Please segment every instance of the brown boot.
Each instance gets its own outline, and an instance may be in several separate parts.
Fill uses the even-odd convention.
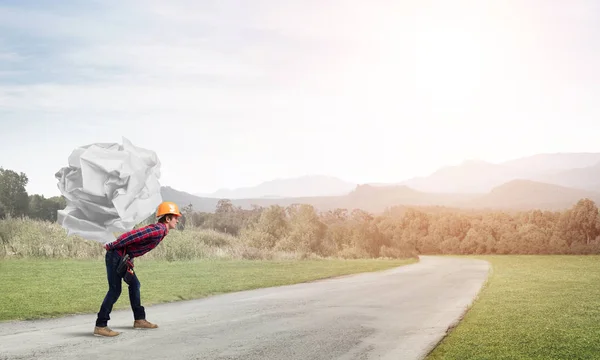
[[[158,328],[158,325],[151,323],[144,319],[140,320],[135,320],[134,323],[133,327],[136,329],[149,329]]]
[[[94,330],[94,335],[97,336],[113,337],[118,335],[121,333],[114,331],[107,327],[100,327],[96,326]]]

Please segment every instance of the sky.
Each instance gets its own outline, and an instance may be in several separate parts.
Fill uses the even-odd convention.
[[[600,109],[596,102],[600,95],[600,1],[555,1],[529,0],[489,1],[296,0],[208,1],[111,0],[61,1],[0,0],[0,167],[27,173],[29,194],[59,195],[55,173],[68,164],[68,156],[78,147],[94,143],[121,143],[123,136],[139,147],[155,151],[161,162],[161,184],[192,193],[209,193],[218,189],[251,186],[271,179],[321,174],[356,182],[397,182],[471,159],[497,162],[539,153],[599,151]]]

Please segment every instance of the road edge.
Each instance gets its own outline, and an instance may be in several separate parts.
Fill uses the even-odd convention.
[[[447,337],[461,322],[471,309],[475,303],[480,297],[481,294],[488,285],[490,280],[490,276],[493,272],[493,268],[491,262],[481,259],[476,259],[474,260],[486,262],[488,265],[488,270],[486,276],[479,289],[475,295],[456,319],[449,324],[444,333],[444,335],[437,340],[431,342],[424,350],[423,360],[427,359],[431,354]]]

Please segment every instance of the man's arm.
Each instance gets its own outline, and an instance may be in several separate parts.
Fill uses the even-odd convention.
[[[142,240],[152,235],[153,231],[151,227],[147,226],[141,228],[135,229],[123,234],[113,242],[105,244],[105,248],[108,250],[118,249],[133,244]]]

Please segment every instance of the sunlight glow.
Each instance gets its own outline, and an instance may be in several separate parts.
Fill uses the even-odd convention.
[[[423,96],[430,97],[430,105],[443,108],[448,110],[457,106],[468,106],[468,102],[473,101],[481,84],[481,71],[482,51],[480,43],[473,34],[451,29],[440,29],[416,33],[415,70],[415,85],[418,92]]]

